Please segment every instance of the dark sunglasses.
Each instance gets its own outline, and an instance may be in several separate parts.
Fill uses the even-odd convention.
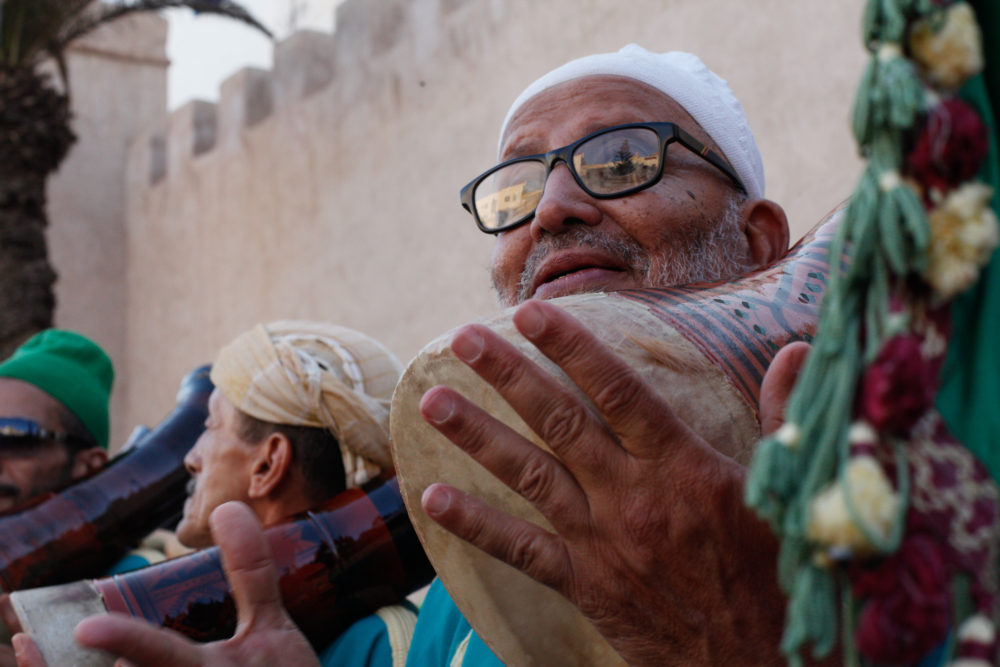
[[[548,175],[559,161],[565,163],[581,189],[594,198],[607,199],[625,196],[652,186],[662,177],[668,144],[676,142],[720,170],[742,191],[746,192],[744,185],[728,162],[675,124],[670,122],[626,124],[607,128],[588,135],[568,145],[545,153],[515,158],[504,162],[487,171],[461,189],[461,205],[473,215],[479,228],[485,233],[496,233],[516,227],[532,217],[541,198]]]
[[[67,433],[51,431],[42,427],[35,421],[27,418],[15,417],[2,417],[0,421],[0,449],[22,448],[34,446],[44,441],[52,441],[71,444],[84,444],[88,442],[83,438]]]

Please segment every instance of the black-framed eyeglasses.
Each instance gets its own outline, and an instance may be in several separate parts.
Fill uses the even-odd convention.
[[[17,451],[28,447],[32,447],[44,441],[52,441],[70,444],[82,445],[87,443],[86,439],[69,433],[53,431],[40,426],[37,422],[31,419],[20,417],[0,417],[0,451],[9,450]]]
[[[668,144],[677,142],[723,172],[741,191],[746,192],[745,186],[727,161],[672,122],[649,122],[613,126],[588,135],[566,146],[541,154],[519,157],[503,162],[482,174],[461,189],[461,205],[472,214],[479,228],[485,233],[496,233],[516,227],[532,217],[541,198],[548,175],[559,161],[565,163],[581,189],[594,198],[607,199],[625,196],[652,186],[662,177]]]

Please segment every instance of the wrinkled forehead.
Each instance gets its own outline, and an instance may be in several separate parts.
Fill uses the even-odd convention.
[[[591,75],[562,82],[545,89],[522,103],[511,115],[502,131],[499,143],[499,159],[503,160],[513,156],[542,152],[571,142],[587,134],[610,126],[635,122],[674,122],[714,149],[718,148],[704,130],[680,104],[663,92],[638,80],[618,75]]]

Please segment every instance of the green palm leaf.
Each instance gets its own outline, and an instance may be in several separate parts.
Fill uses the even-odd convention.
[[[184,7],[198,12],[226,16],[271,35],[239,3],[223,0],[0,0],[0,358],[6,358],[25,338],[51,325],[54,300],[52,288],[56,275],[49,262],[46,239],[45,186],[48,175],[57,169],[75,140],[70,123],[69,84],[64,56],[69,44],[103,24],[132,13]],[[58,66],[63,85],[59,90],[41,64],[51,59]]]
[[[228,0],[117,0],[113,2],[96,2],[92,0],[0,0],[0,66],[31,67],[49,56],[61,61],[65,48],[73,41],[101,25],[132,13],[154,11],[172,8],[188,8],[197,12],[220,15],[242,22],[270,36],[270,32],[239,4]]]

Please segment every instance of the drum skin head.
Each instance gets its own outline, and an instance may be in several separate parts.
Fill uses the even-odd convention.
[[[532,506],[423,421],[418,412],[419,399],[429,388],[441,384],[450,386],[542,448],[546,447],[501,397],[450,352],[450,332],[430,343],[408,367],[394,393],[390,423],[394,457],[404,500],[429,559],[460,610],[480,636],[504,663],[520,665],[606,665],[625,664],[589,621],[566,598],[445,531],[422,512],[419,498],[431,483],[444,482],[469,493],[502,510],[553,530]],[[553,300],[579,319],[664,394],[678,415],[716,447],[741,460],[759,435],[756,411],[732,386],[721,371],[642,302],[612,294],[592,294]],[[575,391],[579,392],[556,366],[542,356],[514,330],[511,309],[485,322]]]
[[[67,584],[13,592],[10,596],[10,601],[21,624],[21,630],[33,638],[47,665],[72,665],[80,667],[113,667],[116,657],[103,651],[84,648],[75,642],[73,635],[74,628],[81,620],[95,615],[107,613],[102,598],[90,581],[84,580]]]

